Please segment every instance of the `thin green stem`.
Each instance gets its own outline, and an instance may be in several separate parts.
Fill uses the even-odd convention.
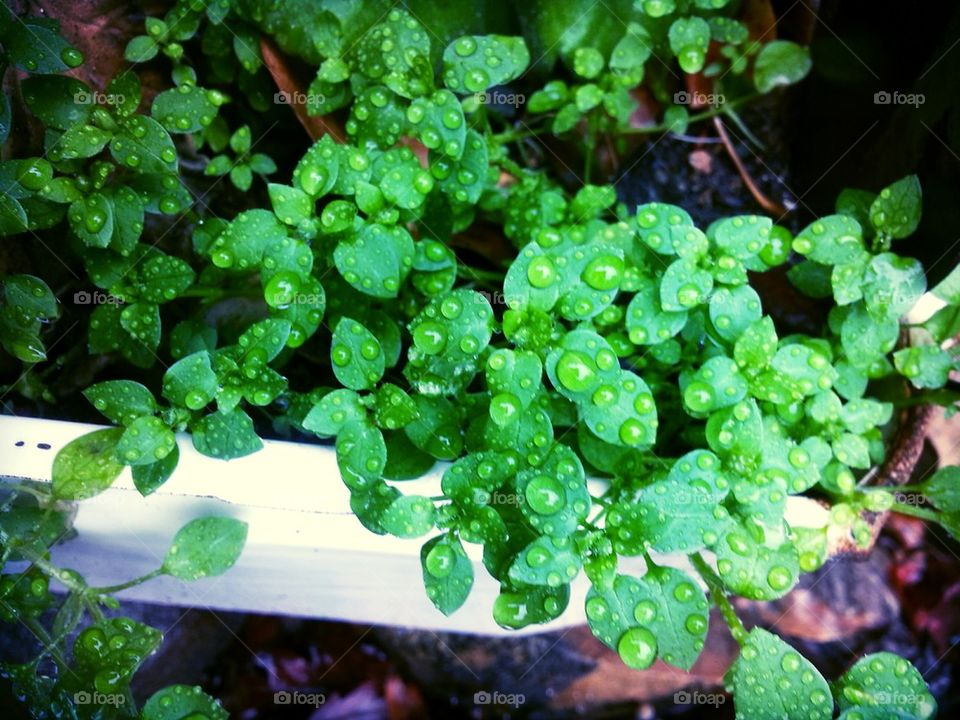
[[[721,579],[699,553],[693,553],[690,557],[692,564],[709,588],[713,600],[719,609],[735,640],[742,646],[746,641],[748,634],[727,595]]]
[[[891,508],[894,512],[934,522],[939,522],[940,517],[938,513],[932,510],[922,508],[905,503],[895,502]]]
[[[502,168],[516,177],[522,176],[525,170],[518,164],[509,158],[504,157],[497,161],[502,167]]]
[[[45,627],[34,618],[24,614],[20,619],[28,628],[40,641],[44,648],[41,654],[37,659],[42,658],[44,654],[50,654],[54,659],[60,668],[65,669],[70,666],[67,660],[57,647],[57,642],[50,636]]]
[[[163,574],[163,568],[158,568],[141,576],[128,581],[110,586],[94,587],[89,588],[89,593],[100,595],[112,594],[135,586],[159,576]]]
[[[463,263],[458,263],[458,272],[464,277],[468,279],[482,280],[488,282],[495,283],[497,287],[501,287],[506,274],[501,272],[481,269],[470,266]]]
[[[687,123],[692,124],[704,120],[711,119],[726,112],[726,111],[747,103],[759,97],[759,94],[749,94],[735,99],[721,105],[716,106],[704,111],[690,115]],[[666,132],[670,130],[669,126],[663,124],[642,127],[622,129],[616,132],[623,135],[650,134]]]
[[[43,491],[24,484],[17,484],[8,486],[12,492],[21,492],[32,496],[39,501],[44,503],[49,502],[51,498],[50,494]]]

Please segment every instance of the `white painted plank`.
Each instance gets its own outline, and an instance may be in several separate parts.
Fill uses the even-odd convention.
[[[411,541],[376,535],[363,528],[349,509],[349,492],[342,483],[331,447],[266,440],[263,450],[247,457],[225,462],[199,455],[186,434],[177,437],[181,456],[176,473],[154,494],[144,499],[135,489],[128,468],[108,491],[80,503],[75,523],[78,536],[52,550],[56,563],[79,570],[92,585],[107,585],[122,582],[158,567],[176,530],[191,519],[206,514],[224,514],[249,523],[247,546],[236,566],[223,576],[187,584],[165,576],[121,593],[119,597],[168,604],[305,616],[358,622],[494,635],[516,633],[499,628],[492,619],[491,608],[500,588],[482,566],[480,546],[466,546],[475,566],[476,584],[466,604],[448,619],[433,607],[422,588],[419,549],[426,538]],[[0,416],[0,475],[48,481],[54,454],[69,441],[101,426],[76,423]],[[527,628],[524,632],[542,632],[584,623],[583,600],[589,584],[582,575],[574,582],[568,611],[549,625]],[[804,498],[791,498],[790,519],[795,525],[823,525],[826,511]],[[405,493],[438,494],[445,463],[439,463],[425,478],[399,483]],[[627,560],[620,570],[640,573],[643,562]],[[686,557],[671,557],[668,563],[687,568]],[[592,481],[597,491],[603,483]]]

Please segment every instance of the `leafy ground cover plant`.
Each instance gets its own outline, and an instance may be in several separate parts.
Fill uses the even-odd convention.
[[[840,194],[834,212],[793,233],[768,217],[741,214],[700,229],[682,207],[655,202],[627,208],[608,184],[575,183],[527,162],[524,138],[546,134],[584,138],[586,180],[599,139],[685,128],[807,74],[807,50],[788,41],[759,42],[721,1],[623,3],[627,24],[599,15],[533,14],[526,37],[462,32],[463,21],[425,25],[414,6],[181,1],[126,46],[131,64],[167,57],[173,85],[144,106],[136,73],[125,69],[101,92],[62,72],[83,63],[50,21],[0,14],[3,61],[22,73],[23,102],[45,131],[43,154],[1,161],[0,235],[61,231],[55,251],[83,265],[87,278],[77,292],[108,297],[88,314],[88,348],[138,368],[137,378],[97,381],[83,395],[114,427],[79,438],[57,454],[50,484],[9,486],[0,520],[4,564],[27,560],[28,568],[4,571],[0,594],[5,619],[25,622],[43,643],[34,661],[2,668],[37,716],[137,715],[152,719],[225,715],[207,695],[179,686],[162,691],[137,710],[128,689],[130,676],[161,640],[156,630],[102,612],[117,607],[111,594],[162,573],[189,580],[226,571],[244,545],[245,525],[225,518],[200,518],[179,531],[161,568],[121,586],[91,587],[75,572],[52,564],[49,550],[69,529],[68,505],[105,491],[128,465],[140,493],[150,495],[177,470],[176,432],[188,431],[198,452],[228,461],[260,450],[263,429],[315,436],[333,443],[355,515],[371,532],[424,540],[421,555],[425,593],[443,614],[455,612],[468,597],[475,575],[464,544],[483,545],[483,566],[502,586],[492,614],[506,628],[549,622],[568,608],[571,582],[582,572],[592,585],[583,612],[594,634],[636,670],[661,660],[687,670],[701,654],[714,604],[742,649],[727,678],[740,718],[932,717],[937,707],[916,667],[886,652],[865,657],[832,684],[776,634],[742,627],[729,597],[776,600],[826,561],[828,535],[868,547],[874,538],[864,514],[896,509],[960,529],[953,468],[921,485],[934,510],[896,502],[899,489],[869,483],[900,406],[956,400],[944,387],[957,363],[948,342],[959,331],[960,269],[932,290],[948,305],[920,326],[901,321],[928,288],[922,265],[894,251],[920,222],[922,190],[913,175],[876,191],[851,189]],[[290,110],[274,104],[258,41],[262,32],[318,70],[304,102],[308,114],[342,118],[347,142],[321,136],[286,175],[259,147],[262,114]],[[59,309],[57,294],[38,276],[3,276],[0,339],[6,351],[28,365],[44,362]],[[750,279],[782,270],[796,291],[824,301],[822,332],[811,336],[776,326]],[[189,192],[178,157],[186,147],[210,151],[203,173],[266,194],[228,219],[219,218]],[[503,267],[471,266],[458,254],[457,237],[484,223],[494,224],[514,249]],[[519,117],[496,103],[498,88],[527,88],[532,48],[559,55],[567,70],[536,84]],[[676,68],[714,81],[731,99],[691,115],[670,78]],[[818,529],[792,528],[783,520],[787,499],[813,492],[831,505],[829,524]],[[192,223],[191,253],[163,252],[143,227],[164,214]],[[662,123],[634,128],[631,89],[645,82],[665,105]],[[205,321],[211,308],[237,295],[255,301],[256,318],[215,327]],[[449,462],[436,498],[404,493],[403,480],[419,477],[438,461]],[[619,572],[619,558],[639,556],[646,565],[642,577]],[[82,693],[122,698],[109,707],[73,703]],[[289,382],[298,362],[310,367],[310,385]],[[662,557],[688,556],[698,578]],[[66,642],[86,614],[91,620],[67,653]],[[0,127],[7,136],[11,103],[4,97]],[[51,579],[68,591],[58,602],[48,592]],[[49,630],[38,619],[57,604]]]

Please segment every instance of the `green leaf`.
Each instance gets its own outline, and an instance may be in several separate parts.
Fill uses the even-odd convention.
[[[715,290],[710,299],[709,306],[709,315],[712,323],[718,334],[729,343],[735,343],[742,338],[746,330],[761,319],[762,311],[760,297],[750,286],[746,285],[732,289],[722,288]]]
[[[327,394],[317,403],[311,409],[305,417],[302,424],[304,428],[319,435],[326,436],[336,436],[346,424],[364,419],[366,415],[365,408],[356,392],[346,389],[338,389]]]
[[[217,389],[217,377],[211,366],[209,352],[204,350],[193,353],[179,360],[166,371],[163,378],[163,396],[172,403],[193,410],[201,409],[214,399]]]
[[[764,45],[757,56],[754,65],[754,84],[760,93],[768,93],[776,87],[789,85],[799,82],[808,74],[812,66],[809,49],[790,41],[782,40],[774,40]]]
[[[948,466],[940,469],[928,480],[921,485],[921,491],[924,497],[939,510],[949,513],[960,512],[960,467],[954,466]]]
[[[700,654],[709,624],[708,604],[703,593],[686,573],[669,567],[650,567],[645,576],[639,579],[622,575],[617,576],[612,590],[601,592],[592,587],[588,593],[585,606],[588,622],[595,636],[610,647],[621,652],[623,660],[633,662],[646,659],[638,656],[635,642],[624,641],[625,634],[634,628],[640,628],[652,633],[656,640],[656,655],[668,663],[688,671]]]
[[[267,248],[288,238],[286,229],[272,212],[262,209],[253,209],[241,213],[228,225],[226,229],[208,248],[213,264],[219,268],[229,270],[250,271],[258,266]]]
[[[530,62],[530,55],[523,38],[498,35],[463,36],[450,43],[443,52],[443,68],[441,76],[446,87],[460,94],[481,93],[491,87],[505,84],[521,76]],[[496,63],[489,58],[496,58]]]
[[[742,372],[753,374],[769,365],[776,353],[778,340],[772,318],[767,316],[760,319],[743,329],[742,333],[735,343],[734,350],[734,357]]]
[[[655,202],[638,206],[636,211],[637,231],[640,238],[645,244],[657,253],[671,255],[678,254],[672,238],[674,230],[683,231],[694,226],[691,217],[683,209],[673,205]]]
[[[931,290],[933,294],[951,305],[956,305],[960,304],[960,265],[958,265],[939,283]],[[940,313],[948,311],[948,308],[943,308]]]
[[[83,56],[64,39],[56,29],[55,25],[51,27],[44,18],[27,18],[17,21],[17,27],[4,34],[4,47],[7,56],[14,66],[21,70],[32,73],[56,73],[67,71],[80,65],[83,61]]]
[[[229,171],[229,177],[232,184],[238,189],[245,192],[250,189],[253,181],[253,176],[252,171],[248,165],[238,163],[233,165]]]
[[[374,407],[374,418],[377,425],[382,428],[389,430],[394,430],[404,427],[418,417],[417,405],[406,392],[394,384],[385,383],[376,391]]]
[[[159,309],[156,304],[144,302],[137,302],[123,308],[120,318],[120,323],[123,329],[128,333],[131,338],[140,343],[152,354],[158,347],[161,335],[161,323]]]
[[[170,133],[190,133],[199,131],[210,124],[218,112],[218,105],[212,101],[212,92],[195,85],[184,84],[159,93],[154,99],[151,110],[152,115]]]
[[[566,608],[569,602],[570,589],[567,583],[556,588],[537,586],[517,588],[501,587],[501,593],[494,602],[493,613],[494,620],[501,626],[510,629],[519,629],[534,624],[545,623],[560,616]]]
[[[830,266],[810,261],[802,261],[791,267],[786,274],[793,285],[805,295],[812,298],[828,298],[833,294],[832,277],[832,270]]]
[[[393,8],[384,18],[361,37],[355,48],[356,61],[369,79],[384,84],[394,92],[406,98],[413,98],[426,94],[433,86],[433,70],[430,57],[430,37],[419,22],[403,9]]]
[[[15,311],[16,315],[14,319],[21,325],[26,325],[38,319],[43,320],[55,320],[59,315],[59,305],[56,297],[46,283],[41,279],[31,275],[23,274],[4,276],[2,280],[3,294],[9,311]]]
[[[157,412],[158,407],[150,390],[141,384],[133,381],[125,380],[115,380],[98,383],[87,388],[83,393],[87,400],[100,412],[111,421],[120,425],[129,426],[133,421],[142,416],[150,416]]]
[[[414,99],[407,111],[406,117],[416,135],[426,147],[456,160],[460,158],[464,151],[466,132],[466,123],[461,105],[458,99],[450,90],[441,89],[434,92],[429,98],[423,97]],[[418,179],[426,188],[426,182]]]
[[[247,523],[233,518],[214,516],[209,516],[195,519],[186,524],[176,533],[165,557],[162,566],[163,572],[181,580],[193,581],[203,577],[209,577],[221,575],[231,568],[239,557],[246,541],[248,529]]]
[[[417,405],[418,418],[405,427],[404,431],[415,446],[439,460],[453,460],[459,456],[463,447],[463,441],[458,410],[447,398],[417,394],[412,397]]]
[[[31,111],[46,126],[61,130],[66,130],[76,125],[85,124],[93,110],[92,94],[89,86],[73,77],[58,75],[30,76],[23,81],[22,88],[24,100]]]
[[[442,191],[460,203],[476,204],[484,189],[487,179],[489,164],[489,153],[487,144],[479,133],[472,129],[467,129],[465,136],[463,153],[455,167],[449,157],[433,154],[430,169],[433,176],[437,181]]]
[[[26,212],[20,202],[15,198],[8,194],[4,194],[0,196],[0,235],[5,236],[12,235],[26,231],[28,227],[28,220]]]
[[[384,355],[379,343],[374,335],[360,323],[348,317],[342,317],[333,331],[331,350],[331,363],[337,379],[345,386],[354,390],[371,389],[382,378],[385,367]]]
[[[799,579],[799,563],[797,549],[789,541],[773,548],[760,543],[751,535],[751,530],[742,526],[732,525],[719,539],[714,547],[717,557],[717,570],[723,582],[733,593],[752,600],[772,600],[786,595]]]
[[[579,574],[581,563],[579,556],[569,536],[559,537],[538,537],[521,550],[509,569],[509,579],[520,584],[556,587],[569,583]]]
[[[910,310],[926,290],[926,280],[922,264],[918,261],[910,258],[902,258],[892,253],[883,253],[874,257],[867,268],[863,282],[863,295],[868,310],[874,315],[884,318],[898,318]]]
[[[73,655],[74,663],[64,681],[72,687],[95,689],[103,693],[102,687],[114,691],[125,688],[142,662],[156,650],[162,639],[162,632],[126,617],[111,617],[96,621],[78,634],[73,645]]]
[[[461,607],[467,598],[472,587],[474,578],[473,564],[467,556],[459,539],[448,536],[439,536],[428,541],[422,546],[420,554],[424,584],[428,598],[443,614],[448,616]]]
[[[150,464],[167,457],[176,446],[176,442],[173,431],[158,417],[150,416],[143,416],[133,421],[124,432],[117,445],[116,452],[119,459],[126,464],[133,466]]]
[[[883,717],[906,717],[927,720],[937,714],[937,703],[927,689],[923,676],[910,662],[892,653],[880,652],[862,656],[834,685],[834,695],[841,711],[847,718],[855,718],[854,712],[846,713],[853,708],[868,713],[874,710],[880,711]]]
[[[334,260],[337,268],[347,282],[362,293],[380,298],[392,298],[397,296],[400,286],[413,264],[415,248],[409,233],[402,227],[367,223],[356,237],[338,243],[334,252]]]
[[[110,248],[125,257],[130,255],[135,249],[140,238],[144,225],[145,205],[142,199],[130,188],[124,185],[107,187],[107,196],[112,206],[113,212],[113,231],[110,243]],[[164,302],[166,298],[158,297],[154,302]],[[145,271],[142,266],[139,274],[145,277]],[[190,283],[194,276],[190,270]],[[177,258],[177,263],[187,264]],[[152,257],[147,263],[156,259]],[[154,257],[168,257],[162,255]]]
[[[57,454],[53,462],[52,475],[53,495],[59,499],[72,500],[79,500],[94,496],[107,489],[119,475],[124,466],[117,459],[115,450],[124,430],[119,428],[110,428],[92,432],[75,439],[63,447]]]
[[[817,669],[783,640],[762,628],[753,628],[730,672],[737,716],[754,720],[829,720],[833,715],[833,705],[828,685]]]
[[[770,363],[780,382],[781,388],[789,391],[797,398],[808,396],[830,388],[837,375],[826,356],[806,345],[786,344],[779,349]]]
[[[51,151],[52,155],[68,160],[91,157],[99,153],[111,139],[112,134],[93,125],[83,123],[75,125],[68,129],[61,137],[55,149]]]
[[[152,38],[145,35],[141,35],[133,38],[129,41],[125,49],[124,56],[128,61],[136,63],[147,62],[152,59],[158,54],[159,48],[157,42]]]
[[[70,226],[76,236],[88,247],[107,248],[110,244],[114,227],[113,207],[105,195],[98,192],[94,192],[82,199],[72,203],[68,212],[68,218]]]
[[[338,430],[336,445],[337,460],[343,482],[353,491],[370,489],[375,483],[380,481],[387,459],[386,445],[381,431],[365,419],[357,421],[347,422]]]
[[[900,326],[896,318],[887,317],[882,319],[872,316],[862,304],[856,304],[843,322],[841,329],[841,341],[848,360],[857,367],[864,368],[893,350],[899,334]]]
[[[270,183],[268,187],[270,198],[275,214],[284,224],[295,227],[313,216],[314,202],[312,198],[301,190],[285,185]]]
[[[219,701],[203,692],[199,686],[175,685],[170,685],[156,692],[147,700],[142,709],[140,715],[141,720],[179,720],[192,716],[201,717],[207,720],[228,720],[229,714],[221,705]]]
[[[677,460],[667,477],[658,479],[642,488],[632,503],[620,502],[607,515],[607,532],[619,553],[635,556],[649,547],[662,552],[682,551],[689,553],[702,549],[716,541],[718,531],[724,526],[725,513],[715,513],[716,508],[729,491],[729,481],[722,475],[719,459],[710,451],[698,450],[689,453]]]
[[[209,457],[228,460],[248,455],[261,449],[262,442],[255,432],[252,421],[246,413],[238,409],[227,411],[220,411],[206,415],[192,427],[192,435],[194,446],[200,453]]]
[[[894,239],[906,238],[914,233],[920,221],[922,205],[921,190],[918,176],[910,175],[883,189],[869,207],[870,222],[878,232]]]
[[[806,256],[815,262],[827,265],[838,265],[856,261],[865,252],[861,226],[855,219],[844,215],[831,215],[816,220],[798,233],[793,242],[793,249],[798,253]]]
[[[381,520],[384,529],[389,533],[398,537],[408,539],[422,536],[434,528],[436,519],[436,511],[435,507],[429,498],[416,495],[398,497],[385,511]]]
[[[107,88],[108,97],[112,102],[118,116],[127,117],[135,113],[141,102],[142,91],[138,75],[134,72],[126,72],[122,71],[112,79]]]
[[[376,160],[373,167],[373,173],[379,182],[379,187],[385,199],[400,208],[411,210],[418,208],[424,203],[427,195],[434,187],[434,182],[429,172],[421,167],[416,157],[410,149],[404,146],[387,151]],[[463,122],[459,126],[459,140],[451,140],[462,153],[463,131]],[[434,132],[434,147],[438,147],[442,140],[439,133]],[[422,123],[429,127],[432,121],[426,120]],[[416,106],[411,106],[410,115]],[[427,129],[422,134],[427,135]]]
[[[683,389],[684,406],[692,413],[697,416],[739,403],[746,395],[748,388],[747,382],[736,362],[724,356],[715,356],[706,361],[690,378]]]
[[[110,153],[119,165],[135,172],[147,174],[176,173],[178,166],[176,149],[167,131],[154,119],[141,115],[134,115],[122,121],[120,131],[115,135],[110,143]],[[182,182],[177,175],[171,175],[179,186]]]
[[[551,451],[542,465],[522,471],[516,476],[516,485],[521,511],[532,527],[542,534],[556,538],[565,538],[575,531],[586,518],[591,506],[590,496],[587,489],[584,470],[579,458],[575,452],[566,446],[557,444]]]
[[[688,17],[675,20],[670,26],[668,33],[670,49],[677,58],[682,70],[687,73],[697,73],[703,68],[710,39],[710,26],[702,17]]]
[[[142,496],[147,496],[153,493],[171,477],[179,461],[179,448],[175,445],[172,451],[161,460],[145,465],[137,465],[132,467],[132,475],[135,486]]]
[[[529,407],[542,390],[543,367],[538,355],[530,351],[516,351],[505,348],[494,351],[487,360],[486,369],[486,379],[491,396],[495,397],[507,393],[514,397],[521,407]]]
[[[453,502],[467,510],[481,507],[490,503],[492,493],[502,486],[516,474],[516,460],[509,455],[495,452],[475,452],[467,455],[457,460],[444,472],[441,483],[442,490]]]
[[[658,425],[657,410],[649,386],[637,374],[622,370],[617,381],[599,385],[592,395],[589,402],[580,402],[582,418],[593,433],[610,444],[636,448],[651,446],[655,443]]]
[[[195,278],[195,273],[187,262],[179,258],[167,255],[155,255],[144,262],[138,270],[139,288],[141,299],[154,303],[163,303],[174,299],[180,295],[192,285]]]
[[[322,197],[332,189],[337,181],[340,167],[339,155],[335,144],[329,135],[325,135],[308,149],[295,168],[292,175],[294,185],[314,198]],[[361,155],[361,162],[367,163],[366,157]]]
[[[940,388],[945,386],[949,379],[949,374],[954,366],[954,358],[949,352],[934,345],[923,346],[906,348],[896,351],[893,356],[895,366],[898,372],[909,380],[916,388]]]
[[[710,273],[699,268],[695,261],[687,258],[681,258],[673,262],[668,266],[661,279],[660,292],[660,300],[663,310],[673,312],[681,312],[695,307],[708,299],[713,287],[713,278]]]
[[[409,326],[412,338],[405,375],[422,394],[450,394],[467,385],[476,371],[478,357],[490,342],[493,328],[493,311],[487,298],[473,290],[459,289],[433,299],[414,319]]]

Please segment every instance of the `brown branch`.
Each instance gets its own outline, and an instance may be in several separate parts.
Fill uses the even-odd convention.
[[[316,140],[327,134],[338,143],[345,143],[345,134],[338,122],[330,116],[312,116],[308,114],[306,104],[301,101],[306,97],[302,85],[296,78],[284,55],[268,37],[260,37],[260,47],[264,62],[280,93],[284,94],[297,119],[304,128],[311,139]]]
[[[780,203],[767,197],[759,188],[740,158],[719,116],[715,116],[713,120],[719,136],[729,156],[735,165],[742,180],[751,194],[760,206],[768,213],[780,217],[788,213],[787,208]]]

